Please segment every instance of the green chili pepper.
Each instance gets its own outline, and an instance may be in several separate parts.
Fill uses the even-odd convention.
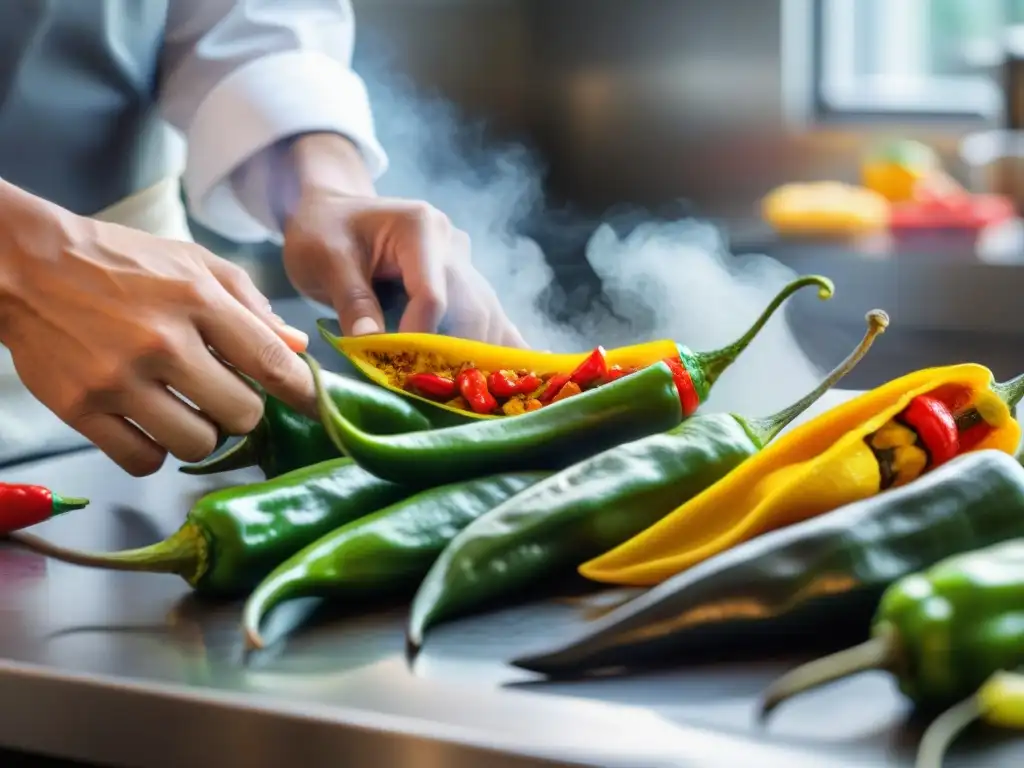
[[[502,472],[560,469],[610,447],[671,428],[682,422],[682,407],[671,370],[662,362],[601,387],[512,418],[480,421],[442,429],[376,437],[365,432],[340,413],[323,386],[317,361],[304,355],[313,372],[322,422],[339,449],[377,477],[424,487],[430,487]]]
[[[721,652],[757,650],[768,640],[786,636],[786,643],[858,640],[864,636],[884,591],[897,580],[947,557],[1024,534],[1024,467],[1002,451],[988,450],[965,454],[902,487],[844,506],[834,511],[754,538],[675,576],[596,620],[582,635],[560,647],[523,656],[511,662],[515,666],[554,677],[572,677],[609,668],[652,666]]]
[[[905,576],[885,590],[872,622],[871,638],[864,643],[797,668],[776,681],[764,695],[762,707],[763,717],[793,695],[863,671],[886,670],[897,678],[901,692],[922,711],[935,711],[973,694],[992,674],[1024,664],[1024,543],[1024,538],[1001,541],[987,548],[959,553],[940,561],[921,572]],[[1003,503],[1000,514],[1022,517],[1021,499],[1013,498],[1013,504]],[[968,474],[961,481],[966,487],[979,483],[978,477]],[[969,519],[969,524],[982,529],[987,520]],[[937,539],[953,532],[932,532]],[[1010,535],[1020,535],[1016,521]],[[1011,492],[1016,496],[1020,486],[1015,483]]]
[[[868,329],[859,346],[814,389],[797,402],[769,418],[750,419],[734,414],[697,414],[670,431],[613,448],[565,469],[484,515],[459,534],[435,562],[414,599],[409,623],[407,648],[411,654],[421,646],[426,629],[441,619],[457,615],[504,595],[515,594],[533,584],[571,571],[583,562],[626,541],[720,479],[759,450],[854,368],[889,322],[886,314],[876,309],[867,315]]]
[[[273,396],[265,395],[264,415],[255,429],[225,451],[216,453],[200,462],[181,466],[180,471],[192,475],[206,475],[258,465],[268,479],[293,470],[342,456],[321,423],[297,412]],[[420,408],[383,388],[327,371],[322,371],[323,384],[331,399],[346,417],[370,434],[392,434],[430,429],[433,425]]]
[[[915,768],[941,768],[944,755],[949,746],[964,729],[976,720],[980,720],[990,725],[1018,730],[1024,729],[1024,674],[1001,670],[994,673],[980,688],[977,693],[942,713],[928,728],[922,737]]]
[[[430,489],[341,527],[297,553],[273,571],[256,589],[248,600],[243,613],[243,627],[248,648],[259,648],[264,645],[258,631],[261,620],[271,609],[285,600],[306,596],[390,596],[411,593],[448,542],[463,528],[481,515],[546,477],[550,473],[535,472],[484,477]]]
[[[65,562],[103,569],[175,574],[183,578],[198,592],[227,596],[243,595],[288,557],[338,527],[411,495],[415,490],[374,477],[345,457],[296,470],[264,482],[214,491],[198,501],[179,530],[161,542],[138,549],[107,553],[88,553],[65,549],[28,534],[14,534],[9,538],[34,551]]]

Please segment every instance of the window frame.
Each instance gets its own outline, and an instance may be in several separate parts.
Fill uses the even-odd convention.
[[[803,4],[807,17],[803,25],[808,42],[806,58],[809,65],[809,116],[812,122],[823,125],[858,124],[940,125],[957,129],[990,126],[1001,115],[1003,107],[1001,96],[988,109],[976,107],[964,109],[962,99],[921,99],[929,103],[918,106],[896,103],[889,105],[870,102],[854,94],[837,102],[834,94],[830,94],[826,70],[827,0],[807,0]],[[947,87],[969,89],[968,77],[945,79]],[[782,0],[793,4],[799,0]]]

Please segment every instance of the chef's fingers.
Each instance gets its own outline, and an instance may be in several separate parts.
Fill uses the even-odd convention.
[[[164,383],[192,402],[208,419],[220,426],[225,433],[232,435],[244,435],[255,429],[263,415],[264,403],[260,395],[240,377],[220,362],[210,352],[198,337],[192,347],[193,353],[176,362],[176,367],[168,372]]]
[[[286,342],[293,351],[300,352],[307,348],[309,339],[307,334],[286,324],[283,319],[274,313],[268,299],[256,286],[247,272],[236,264],[213,254],[207,254],[206,263],[211,273],[230,295],[265,323]]]
[[[450,267],[461,255],[453,251],[460,245],[453,237],[455,230],[445,215],[430,206],[417,204],[410,207],[401,237],[396,240],[393,261],[398,265],[408,301],[399,324],[399,332],[436,333],[449,307],[448,280]]]
[[[205,311],[196,318],[197,327],[204,341],[227,363],[252,379],[267,392],[297,410],[304,411],[315,396],[311,373],[308,367],[271,328],[225,291],[219,299],[212,300]]]
[[[93,413],[84,415],[72,422],[71,426],[127,472],[136,477],[143,477],[154,473],[160,469],[166,457],[166,451],[138,428],[120,416],[101,413]]]
[[[331,266],[328,291],[344,336],[359,336],[384,332],[383,311],[374,291],[364,263],[364,256],[358,251],[355,243],[345,239],[331,250],[328,261]]]
[[[148,383],[132,389],[121,403],[123,414],[151,437],[154,441],[183,462],[197,462],[209,456],[216,448],[218,441],[217,427],[166,388],[156,383]]]

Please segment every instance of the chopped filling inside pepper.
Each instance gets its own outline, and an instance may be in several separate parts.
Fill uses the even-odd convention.
[[[998,426],[985,418],[994,419],[997,411],[988,408],[988,399],[984,393],[972,402],[972,392],[958,387],[948,386],[914,398],[903,411],[865,439],[879,463],[882,490],[907,484],[930,470],[975,447]]]
[[[483,415],[512,416],[533,411],[619,379],[637,371],[639,367],[608,366],[605,349],[597,346],[572,372],[545,372],[510,369],[484,370],[471,361],[464,361],[454,364],[433,354],[415,353],[369,352],[366,360],[383,373],[393,386],[454,408]]]

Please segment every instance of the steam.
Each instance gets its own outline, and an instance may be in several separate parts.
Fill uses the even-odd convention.
[[[523,146],[489,143],[481,125],[469,123],[450,103],[421,94],[386,62],[361,60],[356,66],[370,89],[379,137],[389,154],[391,167],[378,186],[381,194],[426,200],[441,210],[472,237],[474,263],[495,288],[507,312],[534,348],[576,352],[601,344],[607,347],[669,337],[697,351],[719,348],[741,335],[783,285],[796,276],[792,271],[767,256],[734,257],[726,252],[716,228],[693,220],[643,223],[622,237],[609,226],[585,220],[557,224],[559,230],[583,227],[592,232],[584,257],[603,288],[604,301],[591,300],[571,326],[554,321],[573,294],[552,290],[556,278],[538,242],[521,233],[528,216],[543,210],[542,163]],[[800,350],[781,310],[742,356],[718,381],[709,400],[712,407],[763,416],[790,403],[817,384],[823,374]],[[378,58],[383,47],[372,47]]]

